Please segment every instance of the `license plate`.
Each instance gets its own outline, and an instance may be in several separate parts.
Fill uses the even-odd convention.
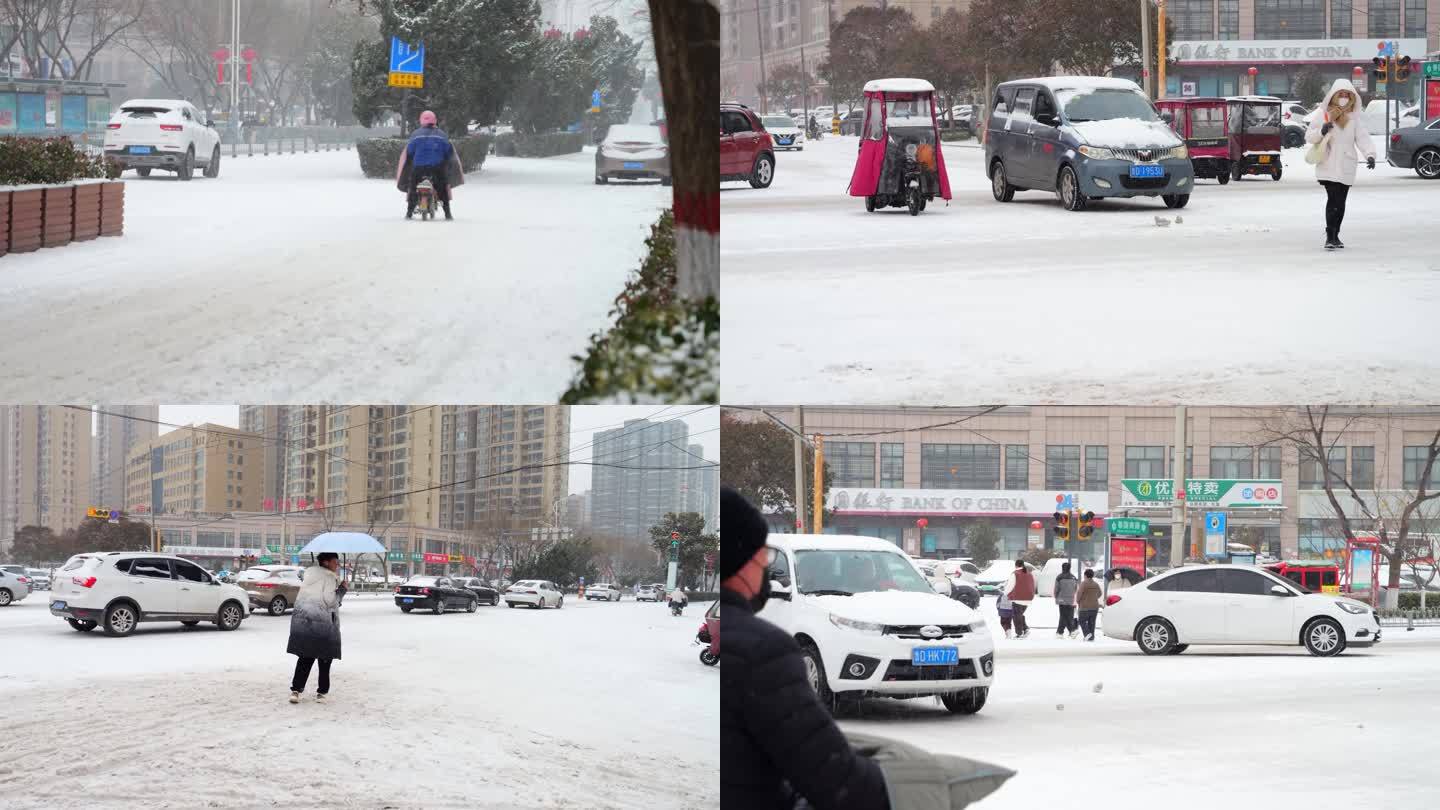
[[[129,148],[131,154],[149,154],[152,152],[152,148],[148,146],[132,146]]]
[[[1268,164],[1271,160],[1271,156],[1267,155],[1263,155],[1258,157],[1258,161],[1263,164]]]
[[[912,649],[912,665],[921,666],[944,665],[954,665],[958,663],[958,650],[953,647],[926,647]]]
[[[67,604],[65,601],[55,601],[51,603],[51,608],[57,610],[62,610],[66,608]]]
[[[411,603],[414,601],[413,598],[404,598],[402,601],[405,603]]]
[[[639,170],[644,168],[643,162],[628,161],[623,163],[623,169]]]
[[[1129,176],[1133,178],[1147,178],[1162,177],[1164,173],[1163,167],[1156,165],[1131,165],[1129,172]]]

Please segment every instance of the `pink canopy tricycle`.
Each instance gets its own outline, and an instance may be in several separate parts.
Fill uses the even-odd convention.
[[[860,135],[859,154],[849,187],[850,196],[864,197],[867,212],[888,206],[907,208],[913,217],[937,196],[949,201],[951,194],[941,148],[934,98],[934,88],[927,80],[896,78],[871,81],[864,86],[865,101]]]

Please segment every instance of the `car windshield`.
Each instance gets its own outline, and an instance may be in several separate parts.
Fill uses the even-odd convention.
[[[1072,123],[1091,121],[1130,118],[1146,121],[1157,121],[1157,117],[1148,100],[1142,93],[1126,89],[1105,89],[1086,88],[1082,89],[1056,89],[1056,95],[1068,121]]]
[[[512,587],[519,587],[532,588],[537,587],[540,583],[537,581],[521,581],[513,584]]]
[[[786,116],[766,116],[761,119],[763,124],[767,129],[778,128],[793,128],[795,125],[793,120]]]
[[[931,104],[929,98],[920,98],[909,100],[886,100],[886,112],[888,127],[934,126]]]
[[[934,589],[916,569],[898,552],[867,550],[803,550],[796,553],[797,577],[797,588],[802,593],[821,595],[828,594],[852,595],[856,593],[882,591],[901,591],[933,593]]]

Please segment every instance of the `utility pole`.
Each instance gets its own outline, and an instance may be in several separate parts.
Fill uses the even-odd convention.
[[[814,487],[812,519],[815,534],[823,533],[823,487],[824,478],[823,467],[824,461],[823,436],[817,432],[814,437],[814,460],[813,483]]]
[[[796,509],[795,529],[796,533],[805,533],[805,512],[806,508],[805,497],[805,479],[803,459],[804,441],[804,422],[803,407],[797,405],[795,413],[797,431],[794,438],[794,454],[795,482],[794,501]]]
[[[802,93],[802,106],[804,123],[802,129],[808,127],[809,116],[808,107],[808,97],[810,84],[808,74],[806,67],[804,46],[800,46],[800,62],[803,79],[805,83]]]
[[[766,75],[764,58],[765,40],[761,19],[760,8],[760,0],[756,0],[756,11],[757,37],[759,48],[760,81],[758,89],[760,94],[761,106],[760,113],[768,112],[768,104],[766,96]]]
[[[1157,98],[1164,99],[1166,94],[1166,68],[1167,50],[1165,28],[1165,0],[1157,0],[1158,11],[1157,26],[1158,47],[1157,52]]]
[[[1185,406],[1176,406],[1174,445],[1172,455],[1174,491],[1172,495],[1172,518],[1171,567],[1177,567],[1183,563],[1189,551],[1189,540],[1186,524],[1186,501],[1183,495],[1186,487],[1185,463],[1187,440],[1187,423]]]
[[[1142,52],[1142,74],[1143,88],[1147,97],[1154,99],[1152,78],[1150,72],[1150,66],[1152,62],[1151,54],[1150,23],[1148,4],[1150,0],[1140,0]]]

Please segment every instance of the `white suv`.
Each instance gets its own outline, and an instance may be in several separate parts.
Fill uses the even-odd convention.
[[[795,636],[801,647],[811,684],[826,704],[835,708],[839,698],[851,701],[867,695],[903,698],[938,696],[951,713],[972,714],[984,707],[993,678],[994,642],[982,616],[963,604],[936,593],[912,561],[894,544],[875,538],[834,535],[781,535],[769,536],[772,559],[768,569],[771,597],[760,615]]]
[[[175,172],[180,180],[191,180],[195,168],[202,168],[206,178],[218,177],[221,153],[219,134],[208,119],[190,103],[182,100],[137,99],[123,103],[108,122],[104,142],[104,154],[124,169],[135,169],[143,177],[148,177],[153,168]]]
[[[222,630],[235,630],[250,613],[249,598],[240,586],[221,583],[194,563],[174,555],[145,552],[99,552],[72,556],[57,574],[52,586],[50,612],[64,619],[77,631],[87,632],[100,625],[109,636],[129,636],[140,622],[177,621],[191,628],[202,621],[213,622]]]
[[[1141,650],[1150,655],[1179,654],[1192,644],[1300,645],[1316,656],[1335,656],[1350,646],[1369,646],[1380,641],[1381,629],[1376,616],[1367,604],[1337,595],[1313,593],[1294,582],[1256,567],[1220,564],[1187,566],[1172,570],[1107,597],[1101,632],[1111,638],[1136,641]]]

